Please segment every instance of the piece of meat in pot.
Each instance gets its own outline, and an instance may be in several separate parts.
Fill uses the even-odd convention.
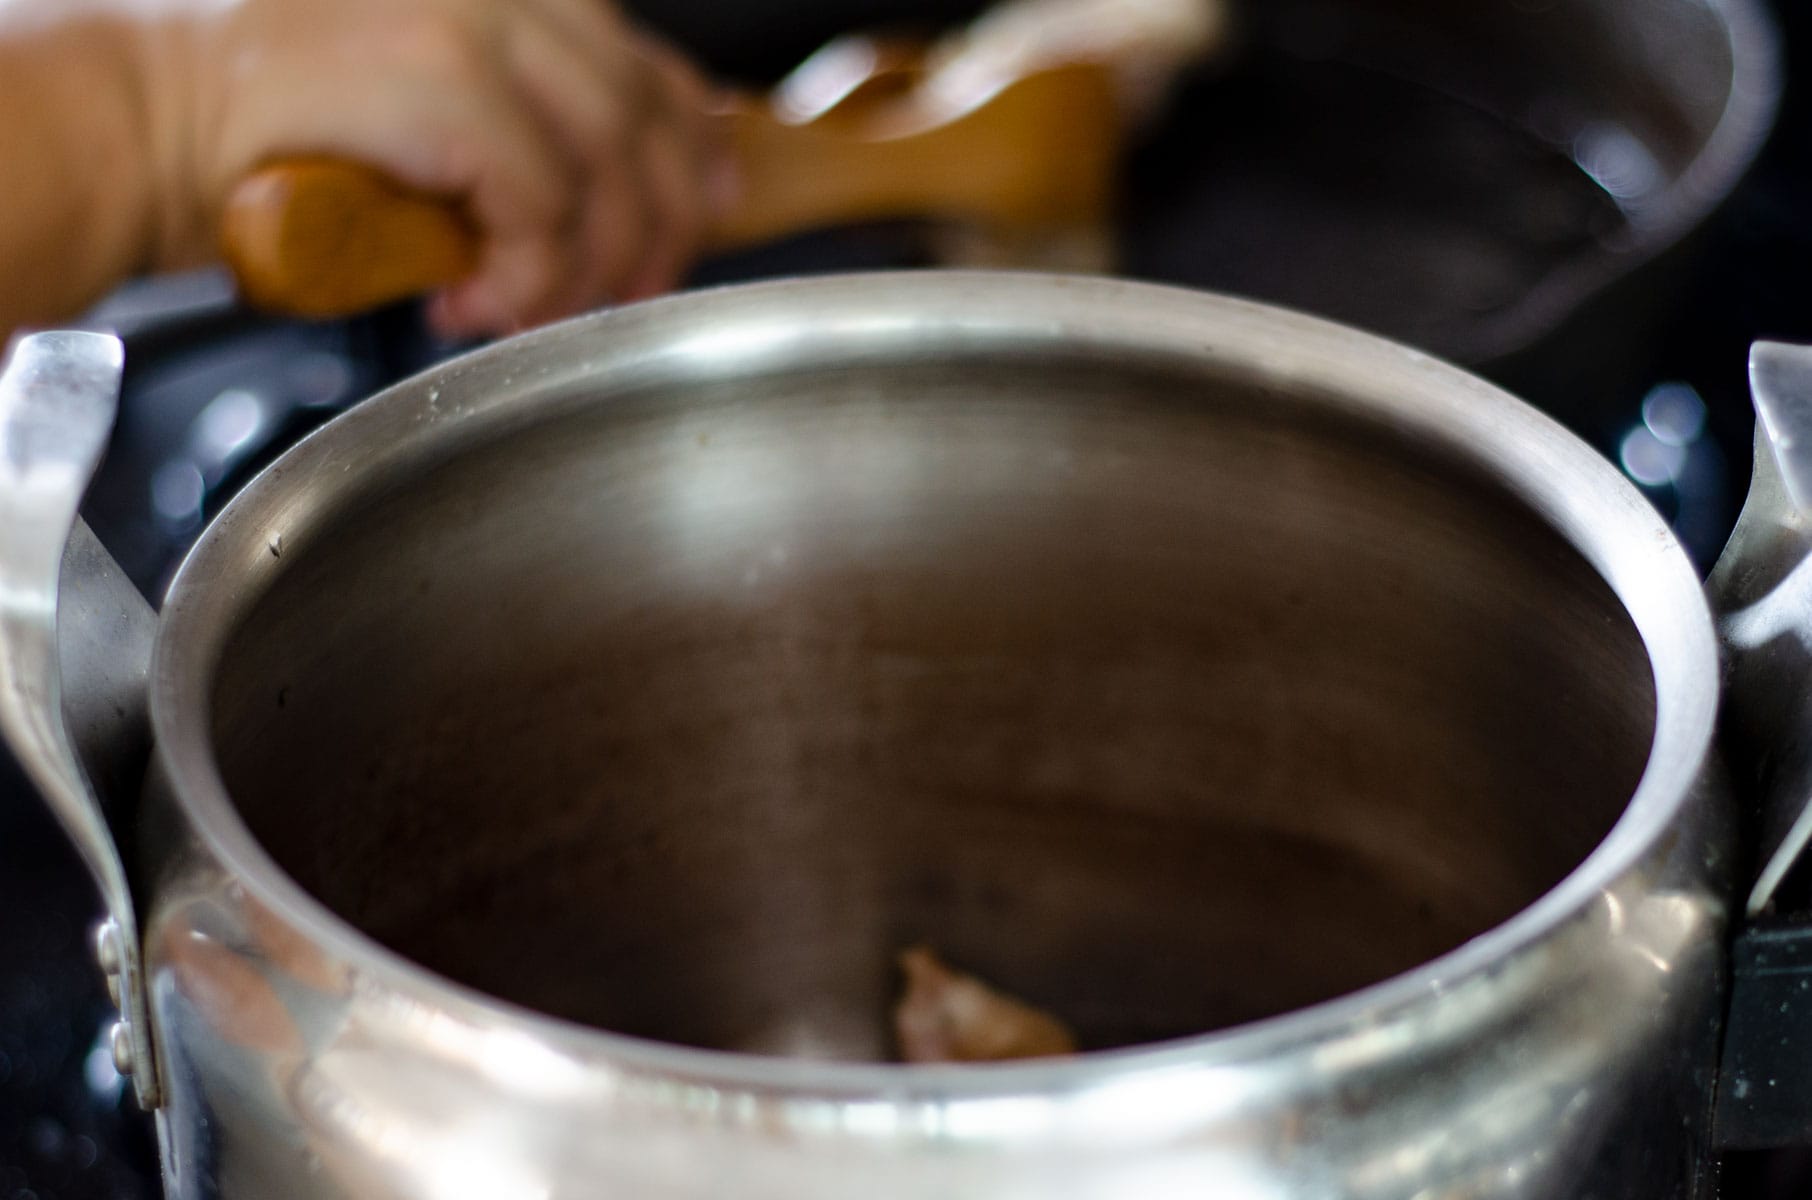
[[[899,1059],[908,1063],[947,1063],[995,1061],[1065,1055],[1077,1052],[1075,1036],[1060,1020],[944,964],[930,948],[919,946],[903,951],[898,959],[905,978],[906,989],[893,1014]]]

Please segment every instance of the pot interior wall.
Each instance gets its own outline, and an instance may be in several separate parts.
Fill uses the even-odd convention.
[[[1651,742],[1654,688],[1645,650],[1615,596],[1565,540],[1458,458],[1212,366],[1136,371],[1045,351],[1040,358],[901,361],[656,386],[588,403],[360,494],[322,532],[285,547],[282,570],[229,639],[215,685],[214,735],[226,784],[253,833],[300,884],[357,927],[433,969],[513,1001],[615,1030],[699,1045],[843,1057],[885,1056],[895,952],[918,941],[1069,1019],[1092,1047],[1198,1032],[1319,1001],[1412,967],[1507,919],[1557,882],[1606,834],[1634,789]]]

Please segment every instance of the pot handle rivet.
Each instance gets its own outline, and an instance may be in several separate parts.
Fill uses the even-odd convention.
[[[112,918],[107,918],[98,924],[95,935],[95,954],[97,963],[103,972],[110,976],[119,974],[122,968],[119,926]]]
[[[122,1020],[112,1026],[109,1037],[109,1045],[112,1062],[117,1073],[124,1077],[130,1077],[134,1075],[135,1061],[132,1044],[131,1030],[128,1023]]]

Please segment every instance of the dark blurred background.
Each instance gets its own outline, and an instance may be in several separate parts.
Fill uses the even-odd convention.
[[[1589,181],[1438,93],[1416,98],[1390,78],[1349,79],[1326,67],[1301,27],[1274,41],[1254,40],[1241,60],[1187,82],[1179,106],[1141,141],[1129,164],[1121,260],[1131,273],[1261,295],[1374,327],[1479,367],[1570,424],[1636,479],[1707,566],[1734,520],[1749,466],[1751,424],[1745,372],[1748,343],[1760,336],[1812,342],[1812,98],[1798,76],[1812,77],[1812,5],[1774,0],[1786,51],[1786,92],[1779,120],[1758,165],[1684,250],[1625,290],[1610,321],[1581,320],[1536,362],[1492,349],[1485,317],[1511,310],[1550,263],[1611,232],[1619,213]],[[213,276],[148,281],[122,292],[96,317],[128,336],[129,372],[119,431],[88,511],[95,528],[149,594],[160,590],[186,544],[241,482],[290,442],[355,399],[448,353],[405,307],[349,322],[301,326],[240,313]],[[74,855],[8,763],[0,760],[0,1200],[126,1200],[158,1194],[149,1130],[110,1067],[102,1038],[112,1015],[87,947],[96,901]],[[784,12],[729,20],[720,4],[645,2],[643,12],[723,76],[754,84],[771,81],[829,37],[852,27],[932,28],[974,14],[966,0],[796,0]],[[818,235],[701,268],[697,282],[835,269],[925,265],[922,230],[888,226]],[[1753,1154],[1729,1162],[1723,1188],[1729,1200],[1812,1193],[1795,1157]],[[1505,189],[1531,187],[1548,224],[1519,222]],[[1470,227],[1440,226],[1452,213],[1418,207],[1433,190],[1472,214]],[[1530,9],[1566,8],[1559,0],[1527,0]]]

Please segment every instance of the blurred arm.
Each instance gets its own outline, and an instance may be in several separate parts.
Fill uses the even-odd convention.
[[[149,135],[132,35],[126,21],[106,13],[66,16],[76,5],[65,0],[52,18],[46,5],[0,0],[0,337],[18,325],[56,322],[78,313],[121,280],[150,264],[155,239],[149,164]]]

